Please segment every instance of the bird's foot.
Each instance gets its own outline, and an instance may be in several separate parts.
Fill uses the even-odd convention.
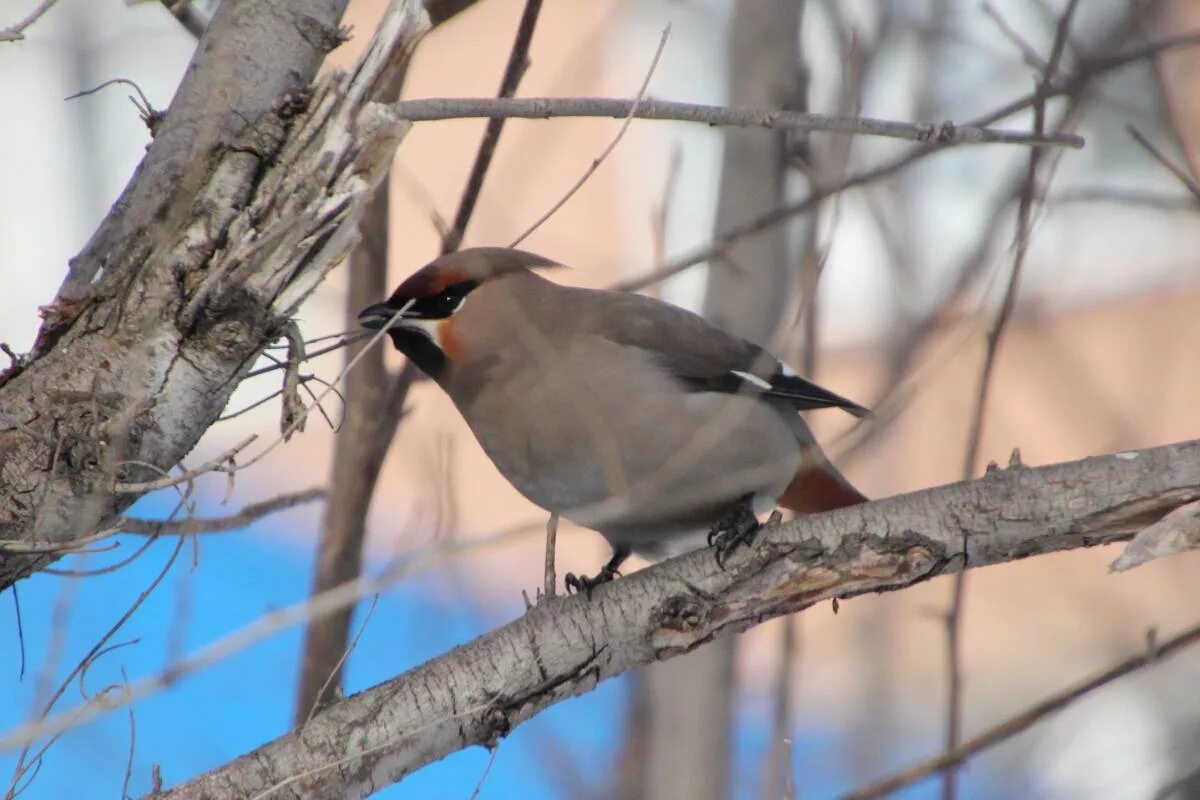
[[[565,588],[569,594],[574,593],[584,592],[590,601],[592,590],[601,585],[610,582],[621,574],[615,569],[605,565],[595,576],[577,575],[573,573],[567,573],[564,578]]]
[[[631,552],[630,548],[624,545],[616,545],[609,560],[595,577],[579,576],[568,572],[563,579],[568,594],[583,591],[590,601],[592,590],[596,587],[612,581],[616,577],[620,576],[619,567],[629,556]]]
[[[717,522],[708,534],[708,545],[715,548],[715,555],[718,566],[724,569],[724,563],[740,544],[750,546],[762,525],[752,511],[750,503],[747,499],[739,503],[731,513]]]

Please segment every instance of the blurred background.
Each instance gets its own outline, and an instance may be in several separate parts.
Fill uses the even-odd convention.
[[[1086,136],[1085,150],[1044,152],[1014,315],[995,366],[977,457],[964,470],[986,341],[1013,269],[1016,218],[1031,155],[1023,146],[954,147],[816,205],[812,211],[645,290],[708,314],[730,329],[763,342],[827,387],[879,409],[866,426],[830,411],[808,417],[833,459],[864,493],[877,498],[980,475],[988,461],[1037,465],[1200,437],[1200,202],[1128,132],[1132,125],[1195,179],[1200,169],[1200,47],[1174,47],[1118,67],[1112,55],[1200,30],[1200,3],[1091,0],[1075,10],[1055,85],[1073,89],[1047,106],[1047,125]],[[833,797],[942,749],[947,716],[947,624],[953,581],[942,578],[902,592],[823,605],[605,685],[516,729],[492,755],[478,748],[457,754],[380,793],[384,797]],[[965,124],[1032,92],[1050,55],[1064,0],[860,0],[555,0],[541,11],[520,96],[634,95],[667,23],[672,31],[647,93],[655,98]],[[61,98],[115,77],[136,81],[156,108],[166,108],[196,41],[161,4],[61,0],[17,43],[0,43],[0,270],[0,340],[24,352],[66,268],[137,165],[149,138],[121,86],[66,103]],[[370,508],[364,572],[376,575],[419,553],[441,553],[355,612],[345,691],[364,689],[518,616],[541,581],[544,516],[505,484],[436,386],[414,385]],[[572,265],[555,279],[598,288],[642,276],[770,209],[904,156],[911,143],[638,121],[581,191],[521,246]],[[1097,548],[980,570],[969,577],[961,610],[964,732],[972,734],[1146,647],[1148,630],[1162,639],[1200,618],[1200,554],[1184,554],[1117,575],[1107,570],[1120,548]],[[170,787],[291,729],[304,630],[292,627],[125,710],[70,731],[51,745],[21,797],[120,796],[130,762],[129,795],[149,791],[153,764]],[[959,778],[961,797],[1123,798],[1200,797],[1200,652],[1189,652],[1118,682],[970,762]],[[87,674],[85,692],[157,672],[221,636],[308,595],[322,513],[315,504],[267,518],[242,531],[198,536],[154,591]],[[159,540],[131,564],[105,572],[140,544],[124,536],[118,551],[66,558],[56,566],[91,576],[41,574],[19,585],[20,630],[12,598],[0,598],[0,729],[22,723],[162,569],[176,542]],[[556,202],[614,136],[619,120],[509,121],[463,245],[506,244]],[[390,182],[390,277],[394,283],[437,255],[485,125],[480,120],[419,123],[400,146]],[[409,71],[404,97],[494,95],[524,3],[483,0],[427,37]],[[198,514],[221,515],[275,494],[329,482],[335,434],[314,414],[305,432],[238,479],[229,498],[219,477],[199,486]],[[344,330],[348,269],[339,269],[304,307],[298,323],[310,338]],[[248,435],[278,430],[277,401],[215,426],[188,462],[197,464]],[[609,552],[599,535],[562,526],[558,570],[593,573]],[[385,3],[355,0],[347,17],[355,36],[332,60],[351,66]],[[277,374],[245,382],[230,407],[236,411],[280,388]],[[131,513],[166,516],[175,495],[147,496]],[[6,0],[0,28],[33,10],[34,0]],[[342,357],[330,354],[308,370],[332,380]],[[1028,108],[998,124],[1028,130],[1034,119]],[[936,797],[941,785],[928,779],[902,796]],[[323,405],[335,423],[345,411],[333,398]],[[73,687],[59,707],[81,702]]]

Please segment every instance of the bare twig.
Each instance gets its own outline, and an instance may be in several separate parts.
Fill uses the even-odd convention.
[[[331,338],[336,338],[340,339],[333,344],[306,354],[305,360],[309,361],[317,357],[338,351],[343,348],[367,338],[373,334],[369,332],[360,330],[328,335],[304,341],[306,345],[319,341]],[[286,368],[286,362],[276,360],[273,364],[253,370],[246,374],[245,378],[251,378]]]
[[[305,422],[304,405],[299,395],[300,377],[299,372],[300,364],[306,360],[304,339],[295,320],[289,320],[283,327],[283,333],[288,343],[287,357],[284,362],[284,376],[282,394],[280,428],[283,433],[285,442],[289,440],[292,434],[303,431]]]
[[[202,38],[208,23],[204,16],[193,4],[190,0],[159,0],[189,33],[197,39]]]
[[[11,41],[19,41],[25,38],[23,33],[53,6],[58,0],[41,0],[34,10],[23,19],[11,26],[0,31],[0,42]]]
[[[128,706],[129,734],[129,748],[122,785],[121,800],[126,800],[129,796],[129,786],[132,776],[136,742],[136,725],[133,704]],[[128,687],[128,677],[123,666],[121,672],[124,684]]]
[[[1181,211],[1194,212],[1200,208],[1200,198],[1131,189],[1115,186],[1093,185],[1085,185],[1064,189],[1048,196],[1043,200],[1046,205],[1084,204],[1089,203],[1123,205],[1149,208],[1159,211]]]
[[[1053,713],[1059,711],[1107,684],[1148,666],[1156,664],[1192,645],[1200,642],[1200,626],[1195,626],[1167,641],[1123,661],[1111,668],[1041,702],[945,752],[845,796],[842,800],[875,800],[889,796],[922,779],[962,763],[981,752],[1012,738]]]
[[[682,149],[678,142],[672,147],[660,200],[652,213],[650,222],[653,258],[653,263],[656,267],[666,260],[666,231],[670,216],[670,211],[682,164]]]
[[[129,86],[137,93],[138,97],[129,96],[128,98],[138,112],[140,118],[150,132],[153,137],[165,116],[165,112],[154,108],[141,88],[137,83],[131,80],[122,78],[114,78],[103,82],[90,89],[80,91],[63,98],[68,101],[92,95],[112,85],[123,84]]]
[[[1009,40],[1020,52],[1023,60],[1026,64],[1044,72],[1046,68],[1046,62],[1031,44],[1018,33],[991,2],[985,0],[982,6],[983,13],[992,20],[1005,38]]]
[[[499,744],[495,743],[489,749],[489,758],[482,773],[481,774],[474,789],[471,794],[469,800],[477,800],[485,782],[494,764],[498,751]]]
[[[555,566],[556,548],[556,541],[559,518],[557,513],[551,512],[546,524],[546,531],[543,596],[545,598],[553,598],[556,593],[556,570]]]
[[[372,596],[372,600],[356,633],[332,669],[317,695],[318,700],[324,697],[326,692],[338,676],[346,660],[355,649],[359,640],[366,628],[377,605],[379,598],[379,593]],[[320,703],[314,703],[310,709],[305,724],[320,710]]]
[[[64,555],[71,553],[86,553],[103,552],[114,548],[110,546],[94,548],[87,547],[92,543],[109,537],[118,531],[115,527],[110,527],[93,534],[68,541],[51,541],[37,540],[33,541],[11,540],[0,540],[0,553],[12,553],[33,554],[38,553]]]
[[[45,705],[37,725],[47,720],[47,716],[67,688],[82,671],[86,671],[89,665],[104,649],[110,639],[118,632],[163,580],[175,562],[186,540],[181,537],[163,567],[151,582],[139,595],[130,606],[94,645],[62,682]],[[26,762],[34,737],[25,740],[15,768],[9,791],[9,797],[27,770]],[[76,713],[101,713],[116,705],[112,700],[90,700]],[[43,747],[38,756],[46,751],[60,735],[73,725],[69,723],[49,733],[51,738]],[[68,712],[67,716],[75,716]]]
[[[967,124],[961,126],[949,121],[938,123],[913,123],[858,117],[816,114],[783,110],[727,107],[648,99],[642,101],[597,97],[563,97],[557,98],[433,98],[400,101],[391,107],[398,118],[414,122],[481,117],[495,119],[511,118],[544,119],[563,117],[602,117],[692,122],[716,126],[754,127],[889,137],[924,143],[1050,145],[1077,149],[1085,146],[1084,138],[1075,134],[1047,135],[1015,130],[997,129]]]
[[[267,515],[326,497],[326,490],[322,488],[312,488],[298,492],[285,494],[267,500],[247,505],[238,513],[221,517],[191,517],[181,520],[155,520],[132,517],[122,517],[114,524],[115,528],[130,533],[152,536],[174,535],[185,536],[203,533],[232,531],[241,529]]]
[[[555,204],[528,228],[513,240],[510,246],[515,247],[535,231],[572,197],[587,181],[619,143],[623,137],[636,113],[642,105],[647,87],[654,73],[670,34],[670,24],[664,30],[657,48],[641,85],[634,99],[630,102],[618,101],[624,105],[624,121],[608,145],[590,165],[576,182]],[[529,101],[509,99],[495,102],[517,103]],[[603,116],[614,116],[609,113]]]
[[[1200,200],[1200,184],[1183,168],[1177,165],[1133,125],[1127,125],[1126,129],[1138,144],[1142,147],[1183,184],[1186,189],[1198,200]]]
[[[204,669],[286,628],[323,617],[354,604],[365,597],[382,592],[405,578],[456,555],[510,543],[539,529],[539,525],[521,524],[481,539],[450,541],[410,554],[379,575],[350,581],[287,607],[270,612],[202,648],[158,673],[133,682],[121,701],[104,707],[91,704],[48,718],[23,725],[0,736],[0,752],[44,736],[59,734],[124,705],[152,695],[172,685],[182,677]],[[181,545],[187,539],[181,536],[178,540]]]
[[[12,592],[14,607],[15,623],[19,648],[19,667],[18,680],[23,681],[26,668],[26,655],[22,615],[19,598],[18,586],[15,583],[12,587]]]
[[[167,475],[155,480],[137,483],[125,482],[117,482],[112,489],[116,493],[135,493],[139,494],[170,487],[191,481],[200,476],[214,472],[231,473],[239,469],[236,465],[227,467],[227,462],[232,462],[234,457],[257,439],[257,435],[251,435],[233,447],[195,469],[188,470],[179,475],[173,476]]]
[[[455,216],[453,225],[443,236],[442,253],[446,254],[459,248],[472,215],[506,120],[502,117],[494,117],[489,120]],[[498,98],[509,98],[513,96],[529,64],[529,50],[543,0],[526,0],[524,8],[498,93]]]
[[[833,186],[813,189],[806,197],[776,209],[746,223],[724,231],[707,244],[696,248],[644,275],[614,284],[611,288],[627,291],[635,291],[673,276],[691,267],[719,257],[734,243],[745,237],[755,235],[790,218],[809,212],[830,196],[889,177],[918,161],[955,144],[951,143],[928,142],[876,167],[869,168],[852,175]],[[1099,57],[1081,64],[1070,77],[1053,83],[1042,92],[1035,91],[1010,102],[998,109],[968,122],[966,127],[985,127],[1044,101],[1063,96],[1077,96],[1082,88],[1104,74],[1173,48],[1200,44],[1200,32],[1167,38],[1111,56]]]
[[[94,577],[99,575],[110,574],[119,570],[141,557],[154,543],[157,537],[149,537],[130,555],[113,564],[94,569],[82,570],[74,570],[51,568],[44,568],[44,572],[57,576],[77,578],[82,577]]]

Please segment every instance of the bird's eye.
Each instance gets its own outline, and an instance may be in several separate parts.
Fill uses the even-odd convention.
[[[433,304],[439,311],[443,311],[447,314],[454,313],[465,298],[461,295],[448,289],[433,298]]]
[[[475,282],[462,282],[448,286],[439,293],[420,298],[412,303],[408,310],[408,316],[424,319],[443,319],[451,316],[458,311],[464,302],[467,294],[476,286]]]

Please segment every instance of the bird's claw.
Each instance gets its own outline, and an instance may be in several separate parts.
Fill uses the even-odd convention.
[[[715,548],[715,557],[719,568],[724,569],[727,558],[741,545],[750,545],[762,526],[747,504],[741,503],[736,510],[713,526],[708,535],[708,545]]]
[[[593,577],[571,573],[567,573],[564,578],[565,588],[569,594],[583,592],[590,601],[593,589],[606,583],[610,582],[620,575],[618,571],[605,566]]]

